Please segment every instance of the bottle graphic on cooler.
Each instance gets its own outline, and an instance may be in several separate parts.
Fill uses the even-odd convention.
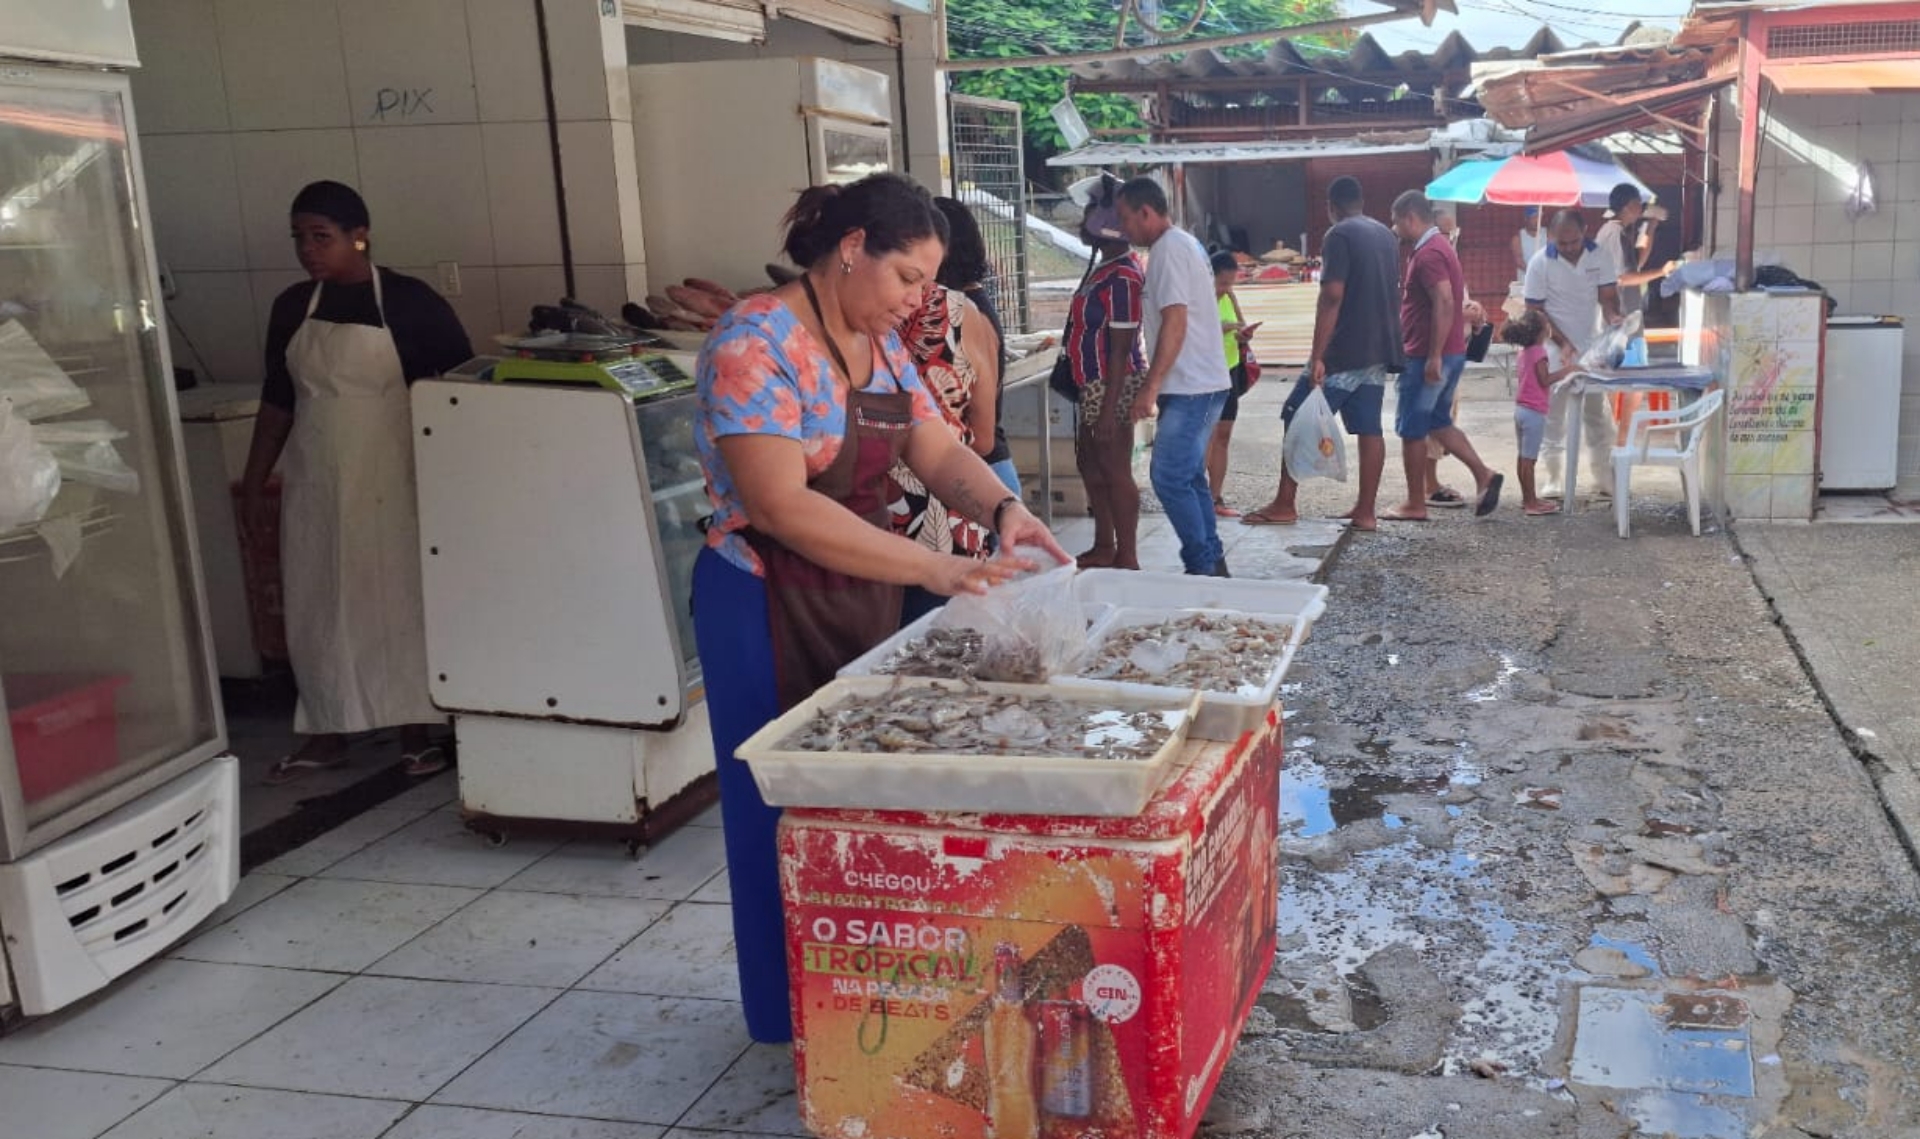
[[[1039,1139],[1039,1110],[1034,1091],[1036,1034],[1025,1010],[1021,957],[1017,945],[1002,942],[995,949],[995,987],[985,1028],[984,1043],[988,1081],[987,1110],[990,1132],[994,1139]]]
[[[1040,1107],[1048,1117],[1084,1121],[1093,1115],[1093,1074],[1090,1012],[1081,1001],[1052,1001],[1041,1005]]]

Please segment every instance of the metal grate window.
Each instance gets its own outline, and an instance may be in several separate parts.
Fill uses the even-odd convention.
[[[955,197],[969,207],[981,229],[994,274],[990,287],[1006,333],[1026,333],[1030,327],[1026,218],[1027,211],[1021,110],[1018,104],[955,94],[949,103],[950,143]]]
[[[1920,52],[1920,20],[1805,25],[1771,28],[1768,33],[1768,56],[1774,59],[1834,55],[1865,55]]]

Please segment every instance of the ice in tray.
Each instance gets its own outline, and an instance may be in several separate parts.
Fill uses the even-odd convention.
[[[855,677],[834,681],[740,746],[737,756],[748,763],[766,800],[774,805],[1114,816],[1135,814],[1145,806],[1186,737],[1196,703],[1190,693],[1138,697],[1116,689],[1064,692],[1043,687],[895,677]]]

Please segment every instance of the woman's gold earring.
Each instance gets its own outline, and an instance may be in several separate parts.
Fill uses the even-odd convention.
[[[366,242],[362,240],[356,240],[354,243],[354,249],[360,252],[364,252],[367,250],[368,246]]]

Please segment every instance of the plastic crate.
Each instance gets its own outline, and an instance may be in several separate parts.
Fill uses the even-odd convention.
[[[119,675],[37,674],[7,674],[3,681],[15,757],[24,801],[31,804],[111,769],[118,761],[116,694],[130,679]]]

